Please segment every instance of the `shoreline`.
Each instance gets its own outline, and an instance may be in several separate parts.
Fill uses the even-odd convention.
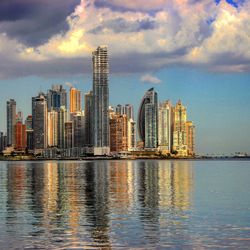
[[[7,159],[0,158],[0,162],[30,162],[35,161],[39,162],[58,161],[58,162],[63,161],[114,161],[130,161],[143,160],[147,160],[176,161],[250,161],[250,157],[221,157],[201,158],[197,158],[199,157],[193,158],[188,158],[190,157],[184,158],[170,158],[172,157],[167,158],[153,157],[150,158],[146,157],[126,158],[106,157],[84,157],[82,158],[67,158],[61,159],[53,158],[35,159],[37,158],[25,159],[14,159],[5,158]]]

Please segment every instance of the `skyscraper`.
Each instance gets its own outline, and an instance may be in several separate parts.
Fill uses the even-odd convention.
[[[34,133],[33,131],[35,153],[40,153],[45,149],[47,148],[47,114],[47,101],[45,96],[43,93],[39,93],[38,97],[33,97],[32,100],[33,117],[32,115],[33,123],[33,127]]]
[[[16,115],[16,103],[14,99],[9,99],[11,100],[7,101],[7,145],[10,146],[14,146],[15,144],[15,133]]]
[[[67,93],[65,89],[64,89],[62,85],[52,85],[52,89],[48,90],[47,93],[47,97],[48,111],[51,111],[52,109],[56,110],[59,110],[61,106],[65,106],[67,109]]]
[[[72,146],[80,148],[84,146],[85,144],[84,136],[85,128],[85,119],[83,111],[82,113],[78,113],[73,115],[72,119],[73,123],[74,139],[74,145]]]
[[[157,92],[154,91],[154,88],[152,88],[147,91],[142,99],[139,110],[138,115],[138,128],[139,136],[141,140],[144,144],[145,149],[156,149],[158,145],[158,103]]]
[[[58,144],[58,112],[55,110],[51,109],[50,113],[49,111],[48,114],[48,146],[51,147],[56,147]]]
[[[71,87],[70,90],[70,113],[74,113],[81,112],[82,110],[82,106],[81,101],[82,103],[81,96],[81,91],[76,89],[76,88]]]
[[[182,105],[180,99],[173,110],[173,116],[174,120],[173,129],[173,151],[177,153],[178,156],[187,156],[187,145],[186,130],[186,126],[187,116],[186,107]]]
[[[65,122],[65,148],[69,149],[72,148],[73,148],[74,142],[73,124],[73,122],[72,121],[69,121]]]
[[[116,113],[122,115],[123,113],[123,108],[121,104],[118,104],[116,107]]]
[[[160,103],[158,111],[158,142],[159,150],[164,154],[169,153],[171,152],[172,130],[172,109],[171,104],[169,100],[166,101],[162,103]]]
[[[93,92],[91,91],[85,94],[85,96],[84,115],[85,113],[85,145],[88,146],[93,146],[94,144],[94,138],[93,131],[94,133],[93,126]]]
[[[25,150],[27,146],[27,140],[26,129],[26,125],[24,124],[20,121],[18,121],[15,126],[15,148],[18,150]]]
[[[128,150],[131,151],[135,149],[136,147],[136,122],[132,120],[134,119],[129,119],[128,122]]]
[[[7,145],[6,144],[6,139],[7,139],[3,132],[0,132],[0,153],[4,150]]]
[[[110,151],[112,152],[116,152],[127,151],[128,149],[128,124],[126,115],[122,115],[118,113],[119,114],[112,114],[110,118]]]
[[[93,115],[94,127],[93,125],[94,130],[93,135],[94,133],[94,154],[101,155],[109,154],[110,145],[109,140],[109,86],[108,82],[109,70],[108,55],[108,51],[106,46],[100,46],[92,53],[93,71]]]
[[[194,126],[192,121],[187,121],[186,124],[186,130],[187,146],[188,155],[193,156],[195,155],[194,140],[195,126]]]
[[[64,106],[60,107],[60,108],[58,112],[58,132],[57,130],[58,134],[58,148],[62,149],[65,148],[65,123],[67,120],[67,111],[65,106]]]
[[[130,104],[126,104],[123,108],[123,114],[127,114],[126,115],[128,119],[129,121],[129,119],[133,119],[134,121],[134,110],[132,105]]]

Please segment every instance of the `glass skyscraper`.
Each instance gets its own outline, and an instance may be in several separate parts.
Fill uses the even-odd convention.
[[[15,144],[15,133],[16,115],[16,101],[13,99],[9,99],[11,100],[7,101],[7,145],[10,146],[14,146]]]
[[[40,94],[36,97],[32,97],[32,108],[33,116],[32,114],[33,125],[34,135],[33,133],[34,139],[34,145],[35,153],[39,153],[43,151],[43,150],[47,148],[48,141],[47,140],[47,130],[48,124],[47,120],[48,116],[47,109],[47,101],[45,96],[43,93],[38,93]]]
[[[92,53],[93,73],[93,119],[94,127],[93,125],[94,145],[94,154],[98,155],[102,155],[109,154],[109,149],[110,145],[109,138],[109,87],[108,80],[109,74],[108,51],[106,46],[100,46]]]
[[[65,89],[64,89],[62,85],[52,85],[52,89],[48,90],[47,95],[48,112],[49,111],[53,110],[51,109],[58,110],[59,110],[61,106],[65,106],[67,109],[67,93]]]
[[[155,92],[154,88],[152,88],[147,91],[142,99],[139,109],[138,116],[138,130],[139,136],[141,140],[144,144],[144,148],[149,149],[156,149],[158,145],[158,101],[157,92]]]

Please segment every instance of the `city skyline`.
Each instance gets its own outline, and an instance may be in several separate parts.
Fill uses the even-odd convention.
[[[101,44],[107,44],[110,52],[110,66],[111,70],[109,79],[110,97],[110,105],[132,103],[136,112],[139,105],[138,99],[149,87],[154,87],[159,94],[160,102],[169,99],[175,104],[180,98],[189,111],[189,119],[195,122],[197,139],[196,150],[198,154],[228,154],[240,151],[249,153],[250,143],[248,137],[249,133],[250,119],[247,115],[250,105],[249,90],[249,42],[248,38],[249,28],[248,24],[250,4],[246,1],[182,1],[172,0],[168,3],[161,1],[148,2],[145,6],[141,7],[141,0],[122,2],[118,1],[84,1],[70,0],[64,6],[56,1],[52,4],[60,16],[62,26],[53,26],[53,30],[48,30],[44,20],[49,17],[54,16],[55,12],[53,8],[53,14],[42,5],[42,1],[32,4],[32,8],[21,0],[18,4],[14,1],[11,5],[0,4],[0,12],[3,13],[1,21],[6,24],[1,27],[1,54],[3,61],[0,71],[1,78],[0,83],[2,90],[0,94],[0,113],[6,116],[5,102],[13,97],[17,103],[17,107],[26,115],[30,114],[31,104],[27,102],[28,96],[36,96],[39,90],[47,91],[54,84],[72,84],[84,94],[91,89],[92,81],[90,52]],[[34,26],[27,28],[25,34],[16,31],[32,22]],[[0,131],[6,131],[6,122],[1,118],[0,123]],[[38,23],[44,27],[43,32],[36,32],[36,27]],[[17,10],[18,6],[26,10],[19,16]],[[5,13],[12,13],[14,19],[10,19]],[[51,24],[60,22],[49,18]],[[96,21],[90,16],[97,16]],[[195,17],[190,14],[198,12]]]

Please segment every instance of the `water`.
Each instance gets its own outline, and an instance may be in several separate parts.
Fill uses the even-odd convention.
[[[0,249],[148,249],[250,249],[250,161],[176,161],[140,160],[134,161],[48,162],[0,162]]]

